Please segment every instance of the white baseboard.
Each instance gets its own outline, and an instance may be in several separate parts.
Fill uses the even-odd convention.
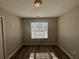
[[[65,52],[71,59],[74,59],[67,51],[58,44],[58,47],[62,49],[64,53]]]
[[[57,43],[35,43],[37,44],[34,43],[30,43],[32,44],[28,43],[30,44],[24,43],[22,44],[25,45],[57,45]]]
[[[56,44],[23,44],[26,45],[58,45]]]
[[[9,59],[20,49],[23,45],[23,44],[19,46],[8,58],[5,59]]]

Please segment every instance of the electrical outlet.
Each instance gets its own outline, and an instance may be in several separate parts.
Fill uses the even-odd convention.
[[[76,55],[76,51],[71,52],[74,54],[72,55]]]
[[[15,26],[15,24],[12,24],[12,26]]]

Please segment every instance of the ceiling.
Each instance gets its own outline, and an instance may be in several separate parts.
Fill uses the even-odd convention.
[[[0,0],[0,7],[1,7],[11,13],[12,13],[17,16],[22,17],[38,17],[36,16],[43,17],[57,17],[65,13],[78,5],[79,5],[79,0],[42,0],[43,2],[42,7],[40,9],[36,9],[34,6],[34,0]]]

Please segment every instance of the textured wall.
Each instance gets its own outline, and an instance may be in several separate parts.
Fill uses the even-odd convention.
[[[59,18],[58,27],[58,36],[59,40],[58,38],[59,43],[70,55],[74,57],[74,59],[79,59],[79,6],[76,7],[70,11],[66,13]]]
[[[0,15],[4,16],[4,25],[5,23],[4,27],[5,26],[4,30],[5,34],[5,45],[6,53],[6,57],[7,57],[13,53],[22,43],[22,38],[21,40],[22,35],[21,26],[21,22],[19,18],[14,15],[10,13],[9,13],[1,8],[0,9]]]
[[[57,28],[57,18],[40,18],[42,19],[38,18],[22,18],[22,25],[24,26],[22,26],[24,30],[23,29],[24,33],[23,32],[24,40],[24,44],[31,44],[34,45],[32,44],[37,45],[49,44],[47,45],[52,44],[56,44],[57,40],[56,41]],[[32,40],[31,37],[31,22],[40,22],[41,21],[47,21],[48,23],[48,39],[46,40]]]

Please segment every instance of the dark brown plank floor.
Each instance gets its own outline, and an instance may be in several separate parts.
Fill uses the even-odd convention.
[[[55,54],[58,58],[59,59],[70,59],[58,46],[54,45],[35,45],[31,46],[33,45],[29,45],[27,46],[23,46],[19,49],[15,55],[10,58],[11,59],[29,59],[30,53],[39,53],[44,52],[42,53],[47,52],[54,52]],[[35,57],[34,59],[36,59]],[[51,57],[51,59],[52,59],[52,58]]]

